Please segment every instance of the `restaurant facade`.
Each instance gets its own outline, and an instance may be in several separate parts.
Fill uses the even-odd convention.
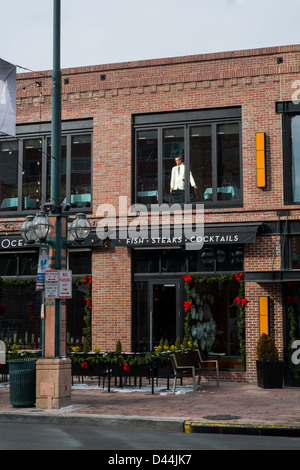
[[[91,328],[91,350],[113,351],[119,339],[124,351],[141,352],[152,351],[164,339],[171,345],[189,335],[197,341],[203,355],[219,359],[221,380],[256,381],[256,343],[263,331],[274,338],[281,358],[285,363],[285,384],[300,385],[294,374],[297,364],[291,364],[292,344],[299,339],[300,223],[298,176],[300,172],[300,106],[298,96],[300,69],[300,46],[296,45],[67,69],[62,71],[62,133],[61,200],[72,205],[67,215],[83,212],[91,222],[92,231],[85,243],[69,247],[65,266],[73,272],[73,298],[67,301],[66,341],[69,348],[76,346],[82,348],[85,324],[85,313],[88,308]],[[0,339],[19,344],[21,349],[41,349],[41,329],[42,295],[35,284],[39,254],[38,248],[27,246],[20,235],[20,227],[28,214],[35,214],[50,196],[51,116],[51,72],[21,73],[17,77],[17,138],[0,135]]]

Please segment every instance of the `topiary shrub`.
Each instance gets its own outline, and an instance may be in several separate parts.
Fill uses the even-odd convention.
[[[122,347],[121,342],[122,341],[118,340],[116,346],[115,354],[116,353],[118,355],[122,354]]]
[[[257,343],[257,348],[256,350],[257,354],[257,358],[259,361],[268,362],[275,362],[279,361],[279,356],[278,351],[276,347],[274,339],[268,336],[267,334],[263,333],[260,337]]]

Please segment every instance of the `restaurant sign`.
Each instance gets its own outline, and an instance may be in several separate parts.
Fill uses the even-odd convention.
[[[6,236],[0,236],[0,249],[3,250],[15,249],[22,248],[25,246],[25,242],[22,237],[17,235],[13,236],[8,235]]]
[[[112,240],[112,244],[124,246],[136,247],[139,246],[161,246],[163,247],[180,245],[193,244],[201,249],[203,245],[230,244],[236,244],[255,243],[258,226],[256,225],[251,225],[252,226],[229,227],[231,226],[208,227],[204,227],[204,233],[200,235],[196,233],[187,237],[184,233],[180,234],[170,231],[170,233],[165,236],[162,230],[158,236],[140,237],[118,237],[114,240]]]

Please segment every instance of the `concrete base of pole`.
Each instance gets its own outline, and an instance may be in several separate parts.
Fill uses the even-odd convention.
[[[44,358],[38,360],[36,364],[36,407],[44,409],[59,409],[71,405],[71,385],[72,381],[71,372],[71,363],[70,359],[56,359]]]

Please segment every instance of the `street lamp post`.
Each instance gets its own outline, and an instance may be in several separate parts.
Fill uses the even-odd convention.
[[[67,239],[74,241],[83,241],[90,233],[90,225],[84,214],[77,214],[67,230],[67,217],[62,213],[67,204],[61,204],[60,184],[61,180],[61,81],[60,58],[60,24],[61,0],[53,0],[53,62],[52,85],[52,111],[51,134],[51,201],[44,204],[43,209],[35,215],[27,216],[25,221],[21,228],[21,233],[26,242],[32,244],[39,243],[49,245],[49,269],[58,270],[66,269],[66,248],[68,243]],[[53,299],[44,299],[43,308],[44,323],[43,346],[43,358],[37,361],[36,370],[36,406],[40,408],[59,408],[70,405],[71,399],[71,362],[66,357],[66,304],[59,298]]]

